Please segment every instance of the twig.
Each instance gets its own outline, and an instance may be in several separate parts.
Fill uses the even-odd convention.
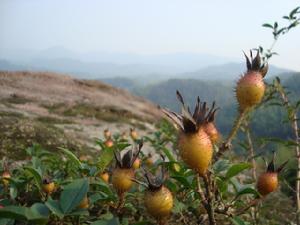
[[[249,203],[249,204],[240,210],[235,213],[235,216],[238,216],[242,214],[250,208],[257,205],[257,204],[263,200],[263,198],[257,198],[253,200]]]
[[[200,179],[200,175],[197,175],[197,192],[199,193],[201,200],[201,202],[206,209],[207,206],[207,201],[203,191],[201,187]]]
[[[247,138],[247,143],[248,141],[250,155],[252,167],[252,176],[254,181],[258,180],[257,179],[256,163],[255,158],[254,148],[250,132],[249,127],[249,125],[247,121],[245,121],[246,134]]]
[[[231,148],[231,143],[234,137],[236,136],[237,132],[241,125],[245,117],[245,116],[249,110],[247,109],[240,111],[238,118],[237,116],[235,123],[230,132],[230,133],[225,142],[224,141],[215,156],[215,161],[217,161],[224,153],[226,151]]]
[[[298,122],[297,124],[298,119],[296,110],[292,110],[292,111],[290,115],[291,125],[294,133],[295,143],[296,143],[295,150],[297,162],[297,166],[296,183],[295,192],[296,190],[296,212],[297,224],[299,225],[300,223],[300,152],[299,143],[300,145],[299,137]],[[290,106],[290,103],[288,98],[282,86],[279,83],[279,87],[278,90],[284,104],[285,106],[286,104],[287,109],[287,111]]]
[[[207,201],[206,210],[208,214],[209,224],[212,225],[216,225],[215,215],[214,206],[214,196],[212,195],[211,184],[209,176],[206,174],[207,175],[203,176],[204,185],[206,190]]]

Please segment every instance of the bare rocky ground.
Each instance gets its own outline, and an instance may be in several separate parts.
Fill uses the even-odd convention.
[[[135,127],[142,134],[154,129],[154,124],[161,119],[161,114],[156,106],[150,102],[140,97],[134,96],[128,92],[97,81],[79,80],[66,75],[57,74],[46,72],[0,72],[0,157],[5,156],[17,158],[21,159],[24,155],[24,149],[34,143],[38,143],[49,150],[55,151],[59,146],[65,146],[75,151],[84,152],[91,152],[97,149],[94,143],[96,138],[102,138],[103,130],[108,128],[114,133],[128,132],[131,127]]]

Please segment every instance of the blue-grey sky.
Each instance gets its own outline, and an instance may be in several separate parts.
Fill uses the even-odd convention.
[[[57,0],[0,0],[0,48],[13,49],[26,49],[41,50],[56,46],[62,46],[71,50],[81,52],[99,51],[147,54],[156,54],[182,52],[205,53],[234,58],[242,57],[241,51],[249,49],[259,45],[268,46],[272,43],[271,31],[261,27],[262,23],[281,19],[281,17],[300,4],[297,0],[277,0],[269,1],[253,0],[249,1],[235,0],[215,0],[209,1],[199,0]],[[276,65],[293,69],[300,70],[300,26],[288,34],[277,43],[275,50],[281,54],[271,61]]]

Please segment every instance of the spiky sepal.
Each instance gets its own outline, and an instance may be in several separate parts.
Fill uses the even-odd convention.
[[[283,163],[276,169],[275,164],[275,153],[273,153],[272,159],[267,166],[267,172],[274,173],[280,173],[284,168],[288,162],[290,160],[287,160]]]
[[[262,76],[263,77],[265,77],[268,71],[268,63],[266,62],[262,62],[259,51],[257,51],[257,53],[255,57],[253,59],[253,53],[251,49],[250,52],[250,60],[249,57],[244,53],[246,60],[247,70],[250,71],[255,71],[259,72]]]
[[[193,114],[191,113],[190,108],[185,105],[184,100],[182,96],[178,90],[177,89],[176,95],[182,106],[181,115],[178,114],[168,109],[162,109],[163,113],[167,115],[184,133],[195,133],[198,131],[202,124],[210,122],[214,122],[215,118],[216,112],[219,109],[215,107],[215,103],[214,101],[210,109],[207,107],[207,103],[205,102],[201,103],[200,100],[199,96],[198,96]]]
[[[123,157],[121,157],[120,151],[116,152],[117,151],[114,151],[114,155],[116,160],[116,167],[121,168],[128,169],[132,168],[132,166],[134,162],[137,158],[140,152],[143,145],[143,144],[142,140],[138,145],[139,146],[135,146],[134,152],[133,154],[133,150],[130,150],[125,153]]]

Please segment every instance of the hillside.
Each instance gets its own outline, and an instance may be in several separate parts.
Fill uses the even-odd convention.
[[[237,104],[234,95],[234,83],[227,81],[206,81],[194,79],[171,79],[166,81],[136,89],[134,91],[135,94],[142,96],[164,107],[167,107],[178,112],[180,105],[175,94],[176,90],[180,90],[189,106],[194,106],[196,98],[196,96],[200,96],[201,100],[209,102],[215,101],[220,108],[217,117],[217,124],[222,133],[225,134],[229,131],[230,127],[233,123],[237,109]],[[274,105],[274,106],[263,107],[254,113],[251,125],[253,129],[253,133],[258,136],[287,137],[291,137],[292,134],[289,125],[284,122],[287,116],[285,111],[281,110],[279,106]],[[283,73],[279,75],[284,85],[291,93],[291,98],[297,102],[300,98],[300,73]],[[272,82],[272,77],[266,80],[267,83]]]
[[[152,124],[160,118],[161,114],[154,105],[140,97],[134,96],[128,92],[97,81],[78,80],[64,75],[42,72],[0,72],[0,157],[4,155],[16,154],[21,157],[21,153],[25,147],[37,142],[43,145],[47,148],[54,149],[59,146],[66,146],[78,151],[83,151],[94,150],[94,139],[101,136],[104,129],[108,127],[114,131],[122,132],[129,130],[129,127],[136,127],[145,130],[154,128]]]

